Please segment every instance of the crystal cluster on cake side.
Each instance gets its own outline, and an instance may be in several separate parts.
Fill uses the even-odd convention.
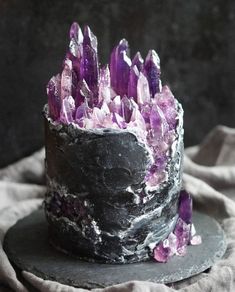
[[[102,67],[99,63],[97,49],[97,38],[86,25],[83,32],[77,23],[73,23],[70,30],[70,44],[64,60],[61,74],[52,77],[47,86],[48,103],[44,109],[46,158],[47,192],[44,203],[49,229],[50,241],[56,248],[84,260],[106,263],[127,263],[144,261],[152,258],[159,262],[166,262],[172,255],[185,255],[187,244],[199,244],[202,240],[196,233],[192,221],[192,200],[189,194],[182,189],[183,135],[183,109],[174,97],[168,86],[162,86],[160,78],[160,61],[156,51],[150,50],[144,61],[139,52],[130,60],[128,42],[123,38],[112,51],[109,65]]]

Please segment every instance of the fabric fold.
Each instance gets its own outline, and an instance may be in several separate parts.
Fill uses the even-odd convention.
[[[213,292],[221,291],[230,292],[235,291],[235,130],[224,126],[218,126],[197,146],[191,147],[185,150],[183,183],[186,190],[192,194],[195,208],[213,217],[219,221],[224,229],[227,239],[228,248],[223,258],[216,263],[208,272],[202,273],[186,280],[168,285],[147,282],[135,281],[127,282],[103,289],[93,289],[92,292],[171,292],[175,291],[188,292]],[[15,272],[8,259],[2,247],[4,237],[8,229],[20,219],[26,216],[36,209],[41,205],[46,189],[44,185],[44,148],[36,153],[0,170],[0,282],[7,284],[13,291],[22,292],[28,291],[17,279]],[[56,282],[43,280],[32,274],[25,271],[22,274],[25,279],[39,291],[46,292],[83,292],[89,290],[70,287]],[[5,287],[3,291],[7,291]]]

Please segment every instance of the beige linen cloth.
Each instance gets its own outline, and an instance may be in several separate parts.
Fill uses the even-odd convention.
[[[140,282],[137,278],[130,282],[124,283],[103,289],[93,289],[92,292],[166,292],[170,291],[193,292],[212,292],[235,291],[235,129],[231,129],[223,126],[218,126],[211,132],[199,146],[192,147],[186,150],[184,166],[184,186],[193,196],[194,202],[194,206],[198,209],[214,217],[221,223],[225,231],[227,238],[228,247],[223,259],[219,260],[207,273],[202,273],[191,278],[168,286],[161,284],[146,282]],[[2,243],[7,230],[18,220],[29,214],[41,205],[45,189],[43,184],[44,178],[44,149],[29,157],[25,158],[14,164],[0,170],[0,283],[0,291],[11,291],[24,292],[28,290],[17,280],[15,272],[2,248]],[[23,272],[23,277],[35,287],[38,291],[49,292],[81,292],[86,290],[67,286],[51,281],[45,281],[27,272]]]

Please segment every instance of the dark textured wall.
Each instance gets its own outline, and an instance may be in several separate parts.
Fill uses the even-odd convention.
[[[130,1],[122,0],[117,1],[91,0],[70,1],[56,0],[52,1],[14,0],[0,0],[0,140],[0,166],[4,165],[34,151],[43,145],[43,126],[41,114],[42,105],[46,102],[45,87],[50,77],[61,69],[61,64],[68,41],[67,35],[70,24],[75,20],[81,25],[89,24],[99,40],[99,50],[101,57],[101,62],[106,62],[111,48],[123,37],[127,38],[131,46],[132,56],[138,49],[145,56],[149,48],[154,48],[161,56],[162,76],[163,83],[168,83],[175,94],[183,104],[185,111],[185,139],[186,145],[198,143],[207,132],[218,123],[235,126],[235,17],[235,1],[231,0],[186,0],[134,0]]]

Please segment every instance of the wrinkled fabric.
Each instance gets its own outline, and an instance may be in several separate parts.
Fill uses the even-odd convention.
[[[230,292],[235,291],[235,129],[222,126],[218,126],[208,135],[200,145],[189,148],[185,150],[183,183],[186,190],[192,194],[194,202],[194,208],[213,217],[219,221],[226,233],[228,246],[224,257],[216,263],[209,271],[179,282],[168,285],[147,282],[135,281],[120,284],[102,289],[92,289],[93,292],[171,292],[175,291],[189,292]],[[26,292],[27,290],[19,281],[16,276],[15,272],[2,248],[2,244],[7,230],[19,220],[37,209],[41,204],[45,193],[44,178],[44,148],[31,156],[0,170],[0,284],[0,291],[8,292],[9,291]],[[23,271],[22,274],[25,279],[39,291],[46,292],[83,292],[88,290],[66,286],[52,281],[46,281],[30,273]]]

